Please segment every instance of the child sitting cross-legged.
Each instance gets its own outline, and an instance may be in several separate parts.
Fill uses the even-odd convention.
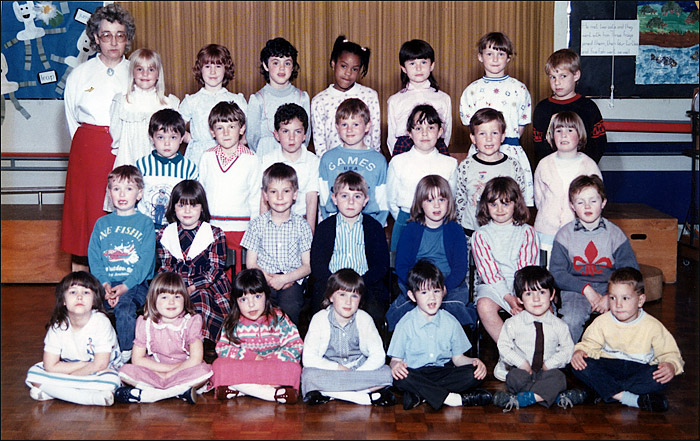
[[[545,268],[533,265],[522,268],[515,273],[514,290],[519,302],[525,310],[505,321],[497,343],[501,360],[509,370],[506,379],[507,391],[499,391],[494,394],[493,403],[508,412],[513,406],[517,408],[538,403],[548,408],[555,403],[564,408],[582,403],[586,397],[586,392],[576,389],[566,390],[566,378],[561,369],[567,365],[573,352],[573,343],[565,323],[551,312],[550,306],[555,294],[554,278]]]
[[[477,388],[486,376],[486,368],[483,362],[477,358],[467,357],[464,353],[470,349],[471,345],[460,323],[448,312],[440,308],[444,296],[446,292],[444,277],[438,267],[426,260],[421,260],[410,270],[408,278],[408,297],[418,305],[403,316],[396,326],[387,352],[391,360],[390,364],[395,385],[403,394],[403,406],[406,411],[427,401],[435,411],[444,405],[453,406],[483,406],[491,403],[492,395],[488,391]]]

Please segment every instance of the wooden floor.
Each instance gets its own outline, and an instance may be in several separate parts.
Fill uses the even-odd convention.
[[[246,397],[223,402],[215,400],[212,392],[201,396],[195,406],[173,399],[151,404],[117,404],[108,408],[76,405],[58,401],[37,402],[31,399],[24,381],[27,369],[42,358],[44,327],[53,305],[54,285],[2,285],[1,296],[2,365],[1,439],[322,439],[699,439],[699,351],[698,265],[694,260],[688,267],[679,262],[677,284],[665,285],[662,300],[644,305],[647,311],[662,321],[676,338],[686,363],[685,374],[673,380],[667,394],[671,410],[662,414],[654,414],[614,404],[581,405],[567,411],[556,407],[546,409],[537,405],[507,413],[494,406],[475,408],[444,408],[435,412],[427,404],[406,412],[400,405],[386,408],[331,402],[320,406],[280,405]],[[482,358],[491,372],[496,360],[496,345],[484,339]],[[506,386],[489,375],[484,387],[492,392]],[[577,381],[571,377],[570,388]]]

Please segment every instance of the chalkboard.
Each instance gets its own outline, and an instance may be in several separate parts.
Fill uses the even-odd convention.
[[[639,85],[635,84],[636,60],[635,56],[615,56],[614,61],[614,98],[663,98],[692,97],[697,84],[679,84]],[[637,20],[637,1],[571,1],[570,28],[570,40],[569,47],[580,54],[581,40],[581,20]],[[611,97],[611,81],[613,65],[613,56],[581,56],[582,75],[577,86],[577,91],[585,96],[596,97]]]

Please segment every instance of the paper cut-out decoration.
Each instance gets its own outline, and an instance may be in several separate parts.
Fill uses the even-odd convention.
[[[37,85],[35,81],[22,82],[20,83],[12,81],[8,81],[6,77],[9,69],[6,59],[4,54],[1,54],[1,61],[0,65],[1,69],[1,90],[2,94],[0,97],[0,124],[4,123],[5,115],[5,95],[8,95],[16,110],[23,115],[26,119],[30,119],[31,115],[26,110],[19,102],[14,93],[16,91],[21,87],[33,86]]]
[[[24,29],[18,32],[16,37],[3,45],[4,48],[8,48],[23,40],[25,47],[25,62],[24,69],[28,71],[31,69],[32,52],[31,41],[36,40],[37,51],[41,62],[46,69],[51,69],[43,46],[42,37],[48,34],[58,34],[66,32],[66,28],[45,29],[37,26],[34,21],[37,17],[37,11],[33,1],[28,1],[23,4],[19,4],[16,0],[13,4],[13,8],[16,18],[24,25]]]
[[[63,95],[66,84],[66,80],[71,71],[80,64],[88,60],[89,57],[97,52],[91,48],[90,41],[85,30],[80,35],[76,43],[76,46],[78,50],[78,56],[61,57],[51,54],[51,61],[62,63],[68,66],[61,79],[57,85],[55,90],[59,95]]]

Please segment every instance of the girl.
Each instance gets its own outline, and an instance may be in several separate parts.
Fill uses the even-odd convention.
[[[190,124],[189,132],[185,134],[184,142],[189,143],[184,156],[198,165],[202,154],[205,150],[217,144],[211,134],[208,119],[211,109],[218,103],[222,101],[234,101],[247,115],[247,103],[243,94],[231,92],[225,88],[229,82],[235,78],[235,67],[229,51],[226,47],[218,44],[210,44],[199,50],[192,71],[196,80],[202,87],[198,92],[192,95],[185,95],[180,106],[179,110],[184,120]]]
[[[56,398],[78,404],[110,406],[114,401],[113,391],[121,385],[117,371],[121,364],[121,356],[116,334],[104,309],[104,288],[94,276],[86,272],[80,271],[68,274],[57,285],[55,294],[56,300],[52,315],[46,326],[47,332],[44,342],[43,362],[39,362],[29,369],[25,382],[30,388],[30,395],[33,399],[41,401]]]
[[[414,108],[409,116],[406,128],[413,142],[413,146],[407,154],[394,156],[389,163],[387,174],[387,198],[390,211],[395,221],[391,237],[391,251],[395,251],[402,231],[408,219],[417,185],[421,178],[431,174],[437,174],[446,179],[453,195],[457,185],[457,160],[451,156],[438,154],[436,145],[443,132],[442,121],[436,109],[430,105],[419,105]]]
[[[340,35],[335,41],[330,57],[330,66],[333,71],[335,83],[319,93],[311,101],[311,118],[314,131],[314,145],[315,153],[320,157],[327,151],[342,144],[335,123],[335,117],[336,111],[341,102],[349,98],[359,98],[370,108],[371,129],[365,138],[365,144],[381,153],[380,136],[380,107],[377,91],[355,82],[367,74],[370,57],[370,50],[346,39],[344,35]]]
[[[202,332],[206,356],[213,358],[215,342],[219,335],[223,321],[230,311],[228,296],[231,290],[230,282],[224,271],[227,251],[225,233],[219,228],[210,224],[210,215],[205,190],[199,182],[192,180],[183,180],[173,188],[166,215],[169,224],[158,232],[156,240],[156,250],[160,267],[159,272],[174,272],[183,277],[189,298],[193,303],[195,311],[203,317]]]
[[[288,103],[298,104],[306,110],[307,116],[310,112],[310,101],[308,93],[299,89],[290,83],[298,76],[300,67],[297,61],[298,50],[289,42],[283,38],[279,37],[267,41],[260,54],[260,71],[267,84],[249,98],[247,133],[248,147],[260,156],[282,149],[273,134],[275,130],[274,117],[279,106]],[[306,131],[306,138],[310,140],[310,126]]]
[[[603,178],[597,163],[581,151],[585,148],[587,138],[584,123],[578,115],[571,111],[563,111],[552,116],[546,136],[547,141],[555,152],[542,159],[535,170],[534,179],[535,204],[538,209],[534,225],[537,232],[542,250],[551,251],[553,244],[554,237],[560,227],[574,220],[575,216],[569,201],[569,185],[577,176],[594,174]]]
[[[204,384],[212,374],[211,367],[203,361],[203,348],[201,335],[202,317],[197,314],[189,297],[184,281],[178,274],[171,272],[162,272],[153,279],[149,288],[143,315],[137,319],[132,357],[132,363],[121,367],[118,374],[124,382],[136,387],[124,386],[115,390],[115,401],[125,403],[136,402],[149,403],[173,397],[177,397],[194,405],[196,401],[195,388]]]
[[[465,281],[468,268],[467,249],[467,241],[463,229],[456,221],[456,210],[453,195],[448,181],[438,175],[428,175],[421,179],[416,188],[409,220],[399,240],[396,255],[396,271],[401,292],[389,308],[386,315],[389,331],[393,330],[403,315],[415,307],[407,295],[408,273],[418,260],[427,259],[436,265],[444,275],[447,292],[441,306],[453,315],[463,325],[474,325],[476,321],[476,311],[473,304],[469,303],[468,288]]]
[[[233,284],[231,313],[225,319],[221,336],[216,346],[217,357],[212,366],[214,374],[208,385],[208,389],[215,388],[215,398],[223,400],[245,395],[249,395],[268,401],[274,401],[285,404],[292,404],[297,401],[301,370],[300,362],[303,342],[299,335],[297,328],[281,310],[272,306],[270,299],[270,289],[262,271],[258,269],[246,269],[237,274]]]
[[[425,41],[416,39],[403,43],[400,49],[399,56],[401,75],[402,89],[387,100],[387,115],[388,125],[387,146],[392,155],[407,152],[413,144],[410,137],[405,129],[410,110],[419,104],[430,104],[435,107],[444,123],[443,137],[439,139],[436,146],[441,153],[448,155],[448,146],[451,135],[452,118],[451,97],[446,93],[440,90],[437,82],[433,75],[435,56],[433,48]]]
[[[164,93],[165,83],[160,55],[155,51],[148,49],[138,49],[129,56],[130,66],[128,81],[129,87],[127,93],[114,95],[110,109],[110,125],[109,130],[113,140],[112,145],[112,153],[116,155],[113,168],[123,165],[135,165],[137,160],[151,153],[153,146],[148,129],[150,119],[153,113],[164,108],[178,109],[179,99],[172,94],[165,97]],[[113,211],[112,201],[107,191],[105,195],[104,206],[104,211]]]
[[[302,388],[304,400],[307,404],[322,404],[333,398],[353,402],[358,404],[383,406],[394,405],[396,401],[389,388],[393,383],[390,367],[385,364],[386,356],[381,338],[370,315],[359,308],[364,299],[365,285],[361,276],[351,269],[344,268],[331,275],[328,281],[321,310],[312,317],[304,345],[303,355]]]
[[[527,224],[529,213],[519,186],[513,178],[504,176],[491,179],[486,185],[478,203],[477,216],[479,227],[472,236],[472,250],[479,276],[475,290],[478,315],[484,327],[494,341],[498,341],[503,322],[498,313],[501,308],[513,316],[523,310],[513,291],[514,274],[518,270],[526,266],[539,264],[539,244],[533,227]]]

